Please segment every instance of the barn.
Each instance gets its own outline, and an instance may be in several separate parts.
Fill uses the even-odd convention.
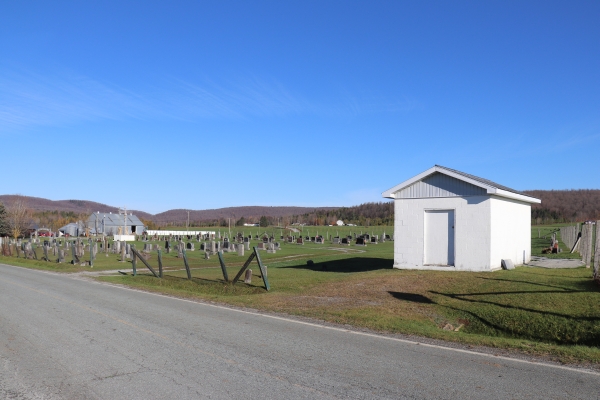
[[[394,235],[394,269],[422,269],[456,271],[491,271],[500,269],[502,260],[511,260],[516,266],[530,261],[531,253],[531,203],[541,203],[538,199],[486,179],[441,166],[436,165],[426,171],[384,192],[382,197],[394,199],[395,220]]]
[[[117,234],[130,235],[140,235],[145,231],[145,227],[142,221],[134,215],[130,214],[124,215],[125,214],[102,213],[98,212],[90,215],[86,224],[92,234],[119,235]]]

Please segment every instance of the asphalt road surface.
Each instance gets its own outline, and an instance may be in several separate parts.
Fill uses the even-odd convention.
[[[83,280],[68,276],[0,265],[0,399],[283,399],[375,398],[410,399],[457,399],[478,398],[501,399],[593,399],[600,398],[600,374],[591,371],[499,357],[341,329],[284,318],[161,296]]]

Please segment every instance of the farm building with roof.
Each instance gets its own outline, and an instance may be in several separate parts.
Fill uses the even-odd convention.
[[[116,234],[131,235],[135,234],[139,235],[143,233],[145,229],[143,222],[139,218],[134,215],[127,214],[126,217],[124,214],[102,213],[98,212],[90,215],[86,223],[87,228],[89,228],[90,232],[93,234],[118,235]]]
[[[382,197],[394,199],[395,222],[394,231],[394,268],[405,269],[455,270],[470,271],[491,271],[500,269],[502,260],[510,260],[516,265],[529,262],[531,254],[531,203],[541,203],[538,199],[486,179],[441,166],[436,165],[426,171],[384,192]]]

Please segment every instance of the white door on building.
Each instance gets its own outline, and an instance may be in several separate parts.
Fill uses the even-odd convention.
[[[454,265],[454,210],[425,210],[425,222],[424,264],[429,265]]]

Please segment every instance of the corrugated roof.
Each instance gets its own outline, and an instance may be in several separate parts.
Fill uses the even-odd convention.
[[[115,227],[123,226],[124,219],[122,214],[100,213],[93,213],[88,219],[88,227],[90,223],[93,226],[97,218],[99,224],[101,224],[104,219],[104,227],[117,226]],[[139,218],[134,215],[127,214],[127,219],[125,225],[128,226],[143,226],[144,224]]]
[[[534,197],[527,194],[497,183],[486,179],[469,174],[456,170],[439,165],[436,164],[435,166],[455,173],[477,181],[490,186],[517,194],[530,197]]]
[[[382,193],[382,196],[388,198],[400,198],[405,197],[401,191],[417,182],[421,181],[425,182],[425,179],[437,173],[449,176],[486,189],[487,194],[514,199],[530,203],[540,203],[541,200],[527,194],[489,180],[439,165],[436,165],[431,168],[393,187]],[[418,197],[429,197],[422,194]],[[469,195],[464,193],[461,195]]]

